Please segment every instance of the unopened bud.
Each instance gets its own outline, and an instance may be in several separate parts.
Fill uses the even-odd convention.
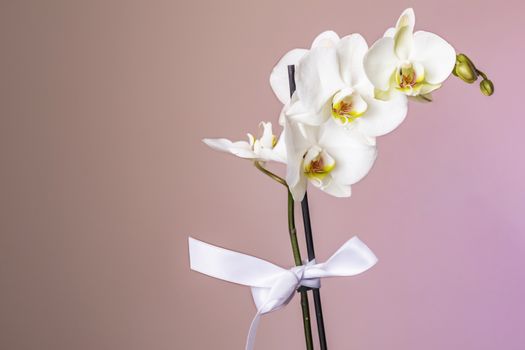
[[[494,87],[493,82],[487,79],[483,79],[480,84],[480,89],[483,94],[487,96],[491,96],[494,92]]]
[[[478,74],[474,65],[468,57],[463,54],[459,54],[456,58],[456,63],[453,72],[453,74],[461,79],[466,82],[471,84],[477,80]]]

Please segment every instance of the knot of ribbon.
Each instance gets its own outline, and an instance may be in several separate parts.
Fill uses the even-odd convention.
[[[353,237],[344,244],[324,263],[317,263],[313,260],[303,265],[285,269],[261,259],[208,244],[189,237],[189,252],[191,269],[209,276],[231,282],[251,287],[252,294],[257,310],[256,314],[251,324],[247,337],[246,350],[252,350],[258,325],[261,315],[274,311],[288,304],[299,287],[320,288],[320,277],[340,277],[357,275],[371,268],[377,262],[377,258],[369,248],[357,237]]]

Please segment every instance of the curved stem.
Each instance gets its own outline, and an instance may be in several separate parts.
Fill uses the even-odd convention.
[[[487,75],[483,72],[476,68],[475,68],[478,75],[482,76],[482,78],[484,78],[485,80],[489,80],[488,79]]]
[[[282,178],[271,172],[262,166],[261,162],[259,161],[254,161],[254,163],[255,167],[266,175],[273,179],[273,180],[278,182],[288,188],[286,181]]]
[[[288,226],[290,237],[291,242],[295,265],[298,266],[302,265],[301,255],[297,238],[297,231],[295,225],[294,205],[294,201],[292,195],[290,191],[288,191]]]

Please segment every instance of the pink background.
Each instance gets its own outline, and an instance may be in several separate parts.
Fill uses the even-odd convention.
[[[16,350],[160,349],[242,349],[254,310],[249,290],[188,271],[187,235],[262,257],[284,266],[293,264],[286,228],[286,197],[282,188],[257,172],[250,163],[207,149],[199,140],[204,137],[244,138],[245,132],[255,132],[260,120],[276,121],[280,106],[268,84],[269,73],[280,56],[293,47],[307,47],[318,33],[329,28],[343,35],[358,31],[372,44],[408,5],[416,8],[417,28],[431,30],[448,39],[460,51],[469,54],[497,85],[493,98],[482,97],[478,89],[452,78],[435,96],[434,104],[412,104],[406,121],[397,131],[379,140],[380,155],[370,175],[355,187],[352,199],[339,200],[313,190],[309,193],[318,258],[323,260],[355,233],[379,255],[379,264],[361,277],[323,281],[322,293],[330,348],[378,350],[523,349],[525,316],[525,221],[523,217],[525,187],[523,91],[523,15],[525,8],[522,1],[202,1],[37,1],[4,1],[0,6],[1,69],[0,90],[1,217],[0,222],[0,348]],[[287,308],[263,317],[255,349],[304,349],[297,297]]]

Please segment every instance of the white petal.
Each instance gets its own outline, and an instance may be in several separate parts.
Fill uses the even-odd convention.
[[[327,105],[328,107],[323,108],[319,111],[314,111],[316,110],[306,108],[302,101],[297,98],[298,94],[294,94],[290,103],[285,107],[284,112],[284,116],[288,117],[291,121],[304,123],[310,125],[316,126],[321,124],[327,120],[330,116],[330,107],[328,102]]]
[[[331,47],[335,47],[335,46],[339,41],[340,40],[338,34],[333,31],[325,31],[317,36],[314,40],[311,46],[311,50],[312,49],[319,47],[324,47],[326,48]]]
[[[300,124],[291,122],[285,117],[285,139],[287,166],[286,181],[291,188],[299,183],[302,173],[301,167],[304,154],[313,142],[304,131]]]
[[[286,163],[287,152],[286,148],[286,144],[285,140],[286,136],[286,131],[284,128],[275,146],[272,151],[274,151],[273,152],[271,160],[278,161],[276,162]]]
[[[333,196],[342,198],[343,197],[350,197],[351,195],[351,186],[349,185],[341,184],[332,179],[326,187],[320,188],[325,192]]]
[[[394,38],[385,37],[378,40],[370,49],[366,54],[364,58],[364,68],[367,76],[371,83],[377,88],[383,91],[389,90],[390,80],[392,75],[397,66],[399,60],[398,59],[394,52]]]
[[[336,92],[345,86],[340,75],[337,54],[335,48],[317,48],[310,51],[299,63],[296,69],[296,81],[298,97],[307,108],[315,110],[320,110],[331,97]]]
[[[412,29],[412,31],[415,26],[415,14],[413,9],[411,8],[406,8],[400,16],[396,24],[396,28],[398,29],[404,26],[408,26]]]
[[[437,89],[441,87],[441,84],[424,84],[421,88],[419,92],[419,94],[424,95],[428,94]]]
[[[291,193],[294,200],[294,201],[298,202],[302,201],[306,192],[307,188],[307,180],[305,176],[303,175],[297,183],[293,186],[289,186],[289,189]]]
[[[281,163],[286,164],[286,154],[284,153],[277,152],[277,150],[275,149],[262,149],[257,158],[263,161],[273,161]]]
[[[396,94],[388,101],[383,101],[371,98],[372,97],[365,97],[368,107],[366,113],[355,121],[358,125],[359,130],[369,136],[375,137],[384,135],[392,131],[400,125],[404,120],[407,114],[408,105],[406,96],[401,94]]]
[[[454,48],[446,41],[437,35],[429,32],[419,31],[414,34],[414,44],[410,59],[412,61],[420,62],[423,66],[425,71],[425,81],[431,84],[440,84],[450,75],[455,64],[456,58],[456,54]]]
[[[383,36],[384,37],[389,37],[394,38],[394,37],[396,33],[396,28],[392,27],[390,28],[388,28],[385,32]]]
[[[304,177],[304,174],[302,174],[302,157],[297,153],[293,153],[287,152],[287,161],[286,182],[290,188],[294,187],[301,181],[301,177]]]
[[[377,89],[374,90],[374,96],[375,98],[383,101],[387,101],[391,99],[392,97],[402,93],[398,91],[393,88],[388,89],[390,90],[384,91]]]
[[[330,121],[323,126],[322,135],[319,141],[319,145],[334,158],[336,163],[335,167],[330,174],[335,181],[341,184],[350,185],[362,179],[370,170],[376,158],[376,148],[375,144],[371,144],[368,139],[355,129],[347,130],[334,122]]]
[[[275,67],[274,67],[270,76],[270,84],[274,93],[281,102],[285,105],[290,99],[289,83],[288,74],[288,65],[297,65],[299,61],[309,50],[303,49],[295,49],[290,51],[282,57]]]
[[[251,149],[249,143],[244,141],[232,142],[227,139],[221,138],[219,139],[203,139],[203,142],[210,147],[216,150],[224,152],[228,152],[242,158],[247,158],[251,159],[258,158],[255,154]]]
[[[319,134],[318,143],[324,148],[340,148],[356,146],[357,147],[375,145],[375,140],[355,130],[356,128],[351,128],[342,127],[339,123],[332,119],[330,119],[319,128]]]
[[[260,125],[263,129],[263,133],[260,139],[260,141],[263,147],[268,148],[273,148],[273,140],[272,123],[270,122],[261,122]]]
[[[318,126],[325,122],[330,116],[330,108],[323,108],[319,111],[309,111],[304,113],[290,114],[289,117],[291,121],[302,123],[313,126]],[[325,105],[329,107],[329,102]]]
[[[254,146],[256,140],[254,136],[250,133],[247,133],[247,136],[249,140],[249,144],[250,146]]]
[[[357,85],[366,78],[363,66],[363,59],[368,49],[368,45],[363,37],[359,34],[352,34],[341,39],[341,40],[337,45],[337,52],[339,60],[340,71],[343,81],[349,86]]]
[[[350,147],[326,149],[336,161],[336,165],[331,174],[334,180],[339,183],[348,185],[353,184],[359,181],[368,174],[373,165],[377,155],[376,147],[367,145],[362,145],[359,147],[352,146]]]
[[[407,60],[410,56],[410,54],[413,48],[413,32],[410,26],[406,25],[398,29],[394,37],[394,49],[397,56],[400,60]]]

